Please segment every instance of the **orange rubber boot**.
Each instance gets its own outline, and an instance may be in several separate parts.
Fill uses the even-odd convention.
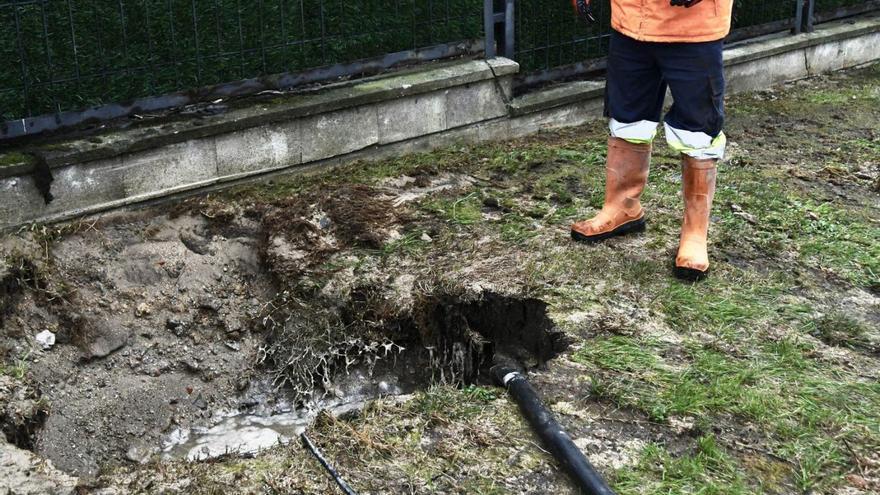
[[[704,278],[709,273],[709,264],[707,244],[707,240],[710,215],[716,184],[716,159],[697,159],[683,154],[683,193],[685,209],[678,253],[675,262],[675,274],[680,278],[693,281]]]
[[[571,228],[571,237],[577,241],[593,243],[617,236],[645,230],[644,211],[640,203],[640,197],[647,182],[652,144],[634,144],[619,138],[609,137],[606,170],[605,200],[602,210],[593,218],[575,223]]]

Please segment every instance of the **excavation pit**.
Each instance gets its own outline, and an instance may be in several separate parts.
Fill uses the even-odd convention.
[[[8,442],[27,449],[72,476],[92,476],[119,464],[144,462],[158,457],[199,459],[231,453],[250,453],[294,437],[323,410],[335,415],[349,414],[378,397],[403,397],[436,384],[490,384],[488,370],[496,353],[512,357],[527,367],[539,366],[565,348],[565,339],[547,316],[546,304],[507,288],[504,293],[469,289],[459,275],[427,276],[423,266],[386,270],[379,245],[387,247],[411,228],[412,210],[394,207],[387,188],[344,185],[275,202],[256,203],[240,210],[209,199],[178,204],[169,215],[152,210],[121,214],[40,237],[7,239],[0,268],[0,354],[14,364],[16,356],[29,356],[21,379],[10,380],[9,389],[37,405],[26,419],[0,414]],[[45,329],[55,340],[44,347],[34,337]],[[369,270],[346,269],[355,260],[368,264]]]
[[[359,346],[359,358],[341,354],[323,370],[315,390],[305,395],[289,389],[273,390],[269,377],[253,382],[243,396],[238,411],[218,411],[212,424],[187,429],[176,428],[162,440],[162,457],[203,460],[230,455],[250,455],[280,443],[287,443],[306,430],[319,414],[325,413],[338,417],[356,413],[369,401],[377,399],[407,400],[413,393],[439,383],[462,385],[491,383],[489,368],[502,356],[507,361],[512,360],[527,369],[541,366],[567,347],[568,341],[547,316],[545,303],[536,299],[509,297],[487,292],[472,300],[466,301],[450,295],[429,297],[421,305],[414,318],[395,321],[388,334],[410,336],[405,340],[389,340],[367,352]]]

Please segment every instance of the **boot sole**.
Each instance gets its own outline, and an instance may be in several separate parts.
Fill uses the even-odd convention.
[[[646,223],[644,217],[628,222],[619,226],[613,230],[605,233],[593,235],[586,235],[571,229],[571,236],[574,241],[591,244],[603,241],[610,238],[644,231],[646,227]]]
[[[676,278],[684,281],[695,282],[703,280],[707,278],[709,274],[709,269],[702,271],[691,268],[681,267],[674,265],[673,271]]]

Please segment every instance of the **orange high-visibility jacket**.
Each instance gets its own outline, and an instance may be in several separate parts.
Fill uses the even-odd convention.
[[[722,39],[729,33],[731,23],[733,0],[705,0],[689,8],[670,6],[670,0],[611,0],[612,8],[612,27],[622,34],[641,41],[662,42],[702,42]]]

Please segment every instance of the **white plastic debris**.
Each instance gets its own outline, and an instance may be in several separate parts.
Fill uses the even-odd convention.
[[[51,348],[55,344],[56,338],[55,334],[49,330],[45,330],[37,334],[35,338],[38,344],[40,344],[43,350],[47,350]]]

